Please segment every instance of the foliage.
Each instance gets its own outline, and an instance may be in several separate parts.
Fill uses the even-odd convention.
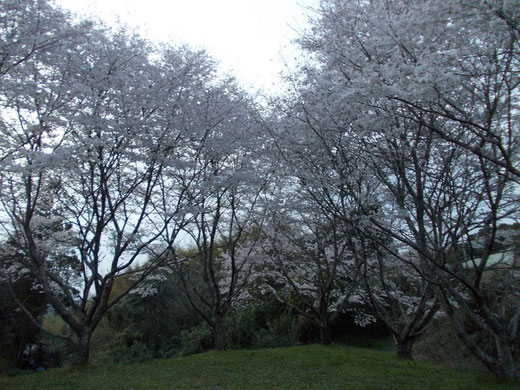
[[[299,316],[284,307],[280,313],[274,313],[270,312],[276,304],[275,302],[263,301],[264,302],[257,301],[253,304],[240,310],[235,311],[228,319],[226,328],[227,342],[227,346],[231,348],[260,348],[297,345],[299,338],[301,325],[299,321]]]
[[[143,289],[138,289],[109,311],[100,326],[93,335],[92,346],[93,361],[101,363],[115,362],[120,363],[137,362],[155,358],[164,358],[174,356],[184,349],[190,342],[186,337],[191,333],[187,330],[199,324],[200,320],[195,312],[184,304],[179,297],[181,292],[179,284],[171,279],[155,285],[158,293],[152,294],[145,293],[148,289],[145,284]],[[126,283],[123,279],[121,283]]]
[[[199,325],[195,327],[182,331],[181,336],[182,343],[181,344],[181,354],[186,355],[194,354],[206,351],[210,349],[214,346],[214,341],[212,333],[210,328],[206,322],[204,322]]]
[[[292,315],[288,311],[279,317],[267,322],[266,327],[259,330],[254,339],[254,347],[258,348],[288,346],[296,345],[300,336],[301,322],[300,323],[301,317]]]

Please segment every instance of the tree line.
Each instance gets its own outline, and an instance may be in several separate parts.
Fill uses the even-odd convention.
[[[311,17],[311,27],[298,38],[302,56],[295,69],[285,74],[285,88],[264,107],[232,77],[219,72],[217,63],[205,53],[184,46],[154,45],[125,27],[110,28],[97,21],[76,19],[46,0],[5,0],[0,6],[0,189],[2,238],[0,281],[3,291],[9,291],[14,305],[37,329],[42,327],[41,299],[66,323],[71,332],[54,334],[72,346],[77,364],[88,363],[92,334],[104,319],[135,296],[156,297],[173,279],[176,293],[190,313],[206,322],[215,348],[225,348],[229,318],[265,293],[314,324],[323,343],[331,343],[330,327],[338,313],[353,309],[358,325],[381,321],[394,337],[397,355],[411,359],[414,344],[435,318],[446,318],[467,350],[498,378],[518,379],[519,284],[516,230],[503,228],[518,221],[519,17],[518,1],[323,1]],[[19,291],[24,284],[31,285],[30,299]]]

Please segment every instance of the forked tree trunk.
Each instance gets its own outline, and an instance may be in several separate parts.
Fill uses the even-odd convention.
[[[415,343],[415,338],[407,337],[402,337],[394,335],[394,340],[396,347],[396,355],[400,358],[409,360],[413,360],[412,352],[414,343]]]

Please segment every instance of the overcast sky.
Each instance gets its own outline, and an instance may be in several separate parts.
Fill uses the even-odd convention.
[[[319,0],[55,0],[63,7],[79,14],[93,15],[113,24],[118,18],[126,24],[136,27],[147,37],[155,41],[183,42],[195,47],[205,47],[212,56],[220,61],[223,69],[233,72],[246,87],[275,89],[278,81],[277,74],[284,68],[282,56],[288,60],[295,55],[290,43],[297,35],[297,31],[307,26],[306,7],[318,5]]]

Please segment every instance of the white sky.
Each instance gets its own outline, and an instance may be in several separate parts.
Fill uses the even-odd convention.
[[[110,24],[115,22],[118,18],[127,25],[138,28],[143,35],[154,41],[163,41],[177,43],[186,43],[197,48],[203,47],[216,59],[220,61],[223,69],[232,72],[242,83],[244,87],[263,88],[274,92],[279,81],[277,74],[284,69],[282,57],[290,61],[295,55],[295,51],[291,49],[291,40],[297,36],[297,31],[307,26],[306,7],[318,5],[319,0],[55,0],[59,5],[76,13],[97,16]]]

